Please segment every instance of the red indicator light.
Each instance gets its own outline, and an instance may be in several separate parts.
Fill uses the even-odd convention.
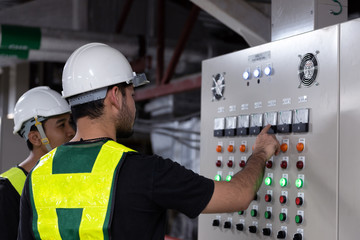
[[[221,160],[217,160],[216,162],[216,166],[219,167],[221,167],[222,163],[222,161]]]
[[[304,165],[303,161],[297,161],[296,166],[299,170],[303,169]]]
[[[231,168],[233,167],[233,161],[231,160],[229,160],[227,164],[228,167]]]
[[[279,199],[279,200],[281,204],[285,204],[287,199],[286,200],[286,196],[282,195],[281,195]]]
[[[268,168],[272,168],[273,162],[272,164],[272,160],[271,162],[270,160],[266,162],[266,167]]]
[[[265,197],[265,202],[271,202],[271,195],[270,194],[266,194]]]
[[[243,159],[239,164],[240,167],[243,168],[245,167],[246,163]]]
[[[301,206],[303,204],[303,200],[302,197],[297,197],[295,200],[295,202],[297,206]]]
[[[287,161],[282,161],[280,165],[282,169],[286,169],[287,167]]]

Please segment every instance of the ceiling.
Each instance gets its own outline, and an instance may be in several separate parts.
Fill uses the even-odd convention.
[[[119,49],[130,60],[135,71],[140,72],[144,71],[155,86],[150,95],[141,94],[149,99],[175,92],[180,92],[199,88],[201,65],[202,60],[270,41],[271,13],[271,0],[230,0],[226,2],[238,7],[234,9],[226,8],[221,9],[223,1],[217,0],[127,0],[0,0],[0,23],[5,24],[41,28],[41,47],[35,50],[31,50],[27,59],[19,59],[0,57],[0,65],[4,66],[19,61],[29,61],[33,63],[43,63],[54,71],[60,72],[64,63],[73,50],[87,42],[95,41],[108,43]],[[348,13],[349,19],[359,17],[360,2],[353,0],[348,0]],[[172,79],[185,78],[191,87],[187,89],[179,88],[180,85],[171,85]],[[231,21],[226,21],[226,16],[232,14],[235,10],[236,28]],[[211,12],[208,2],[218,4],[216,12]],[[195,10],[194,3],[200,6],[199,10]]]

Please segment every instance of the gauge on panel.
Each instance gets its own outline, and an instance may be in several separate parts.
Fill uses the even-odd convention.
[[[238,136],[243,135],[248,135],[249,133],[249,115],[241,115],[236,119],[238,120],[237,125],[237,134]]]
[[[225,122],[225,118],[218,118],[214,119],[214,136],[216,137],[220,137],[224,136]]]
[[[273,134],[276,133],[277,119],[277,112],[266,112],[264,115],[264,120],[263,127],[267,126],[269,123],[271,126],[271,127],[268,132],[269,134]]]
[[[277,132],[280,133],[287,133],[291,132],[292,128],[292,115],[293,111],[291,110],[286,110],[282,111],[279,111],[278,114],[278,119]]]
[[[250,117],[250,125],[249,134],[254,135],[255,135],[259,134],[262,128],[263,124],[263,115],[262,113],[259,113],[255,114],[251,114]]]
[[[217,100],[219,100],[223,97],[225,88],[225,79],[224,74],[223,74],[217,73],[219,74],[213,75],[212,80],[212,87],[211,89],[213,93],[213,97]]]
[[[293,124],[293,132],[308,132],[309,128],[309,109],[296,109],[295,111],[294,109]]]
[[[237,118],[236,116],[232,116],[230,117],[226,117],[226,122],[225,120],[226,125],[225,130],[225,136],[235,136],[236,129],[237,125]]]

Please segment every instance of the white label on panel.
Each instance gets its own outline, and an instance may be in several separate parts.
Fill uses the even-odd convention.
[[[283,105],[286,105],[291,104],[291,98],[284,98],[283,101]]]
[[[276,105],[276,100],[269,100],[268,103],[268,107],[275,107]]]
[[[233,112],[236,111],[236,105],[233,105],[229,106],[229,112]]]
[[[225,108],[223,107],[218,107],[218,111],[216,112],[221,113],[225,112]]]
[[[249,109],[249,105],[247,104],[242,104],[241,106],[241,110],[248,110]]]
[[[306,95],[304,96],[302,96],[298,98],[300,104],[301,103],[305,103],[309,100],[308,99]]]
[[[262,108],[262,102],[256,102],[255,101],[254,106],[255,109]]]

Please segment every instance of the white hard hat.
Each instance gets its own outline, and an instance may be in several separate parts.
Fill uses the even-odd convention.
[[[90,43],[81,47],[74,51],[65,64],[62,77],[62,84],[63,88],[62,95],[65,99],[80,94],[89,92],[109,86],[124,82],[129,84],[132,83],[135,87],[144,84],[148,82],[144,74],[140,75],[136,75],[133,71],[128,61],[124,56],[124,55],[117,50],[105,44],[99,43]],[[82,103],[97,99],[89,99],[80,103]],[[70,98],[70,104],[74,105],[71,100]]]
[[[62,98],[60,94],[46,86],[39,86],[41,87],[36,87],[29,90],[22,95],[17,102],[14,109],[14,134],[18,133],[23,127],[23,124],[36,117],[41,117],[45,118],[65,113],[70,112],[70,107],[66,100]],[[27,126],[28,129],[23,129],[25,134],[20,134],[27,139],[27,135],[30,130],[31,126]]]

